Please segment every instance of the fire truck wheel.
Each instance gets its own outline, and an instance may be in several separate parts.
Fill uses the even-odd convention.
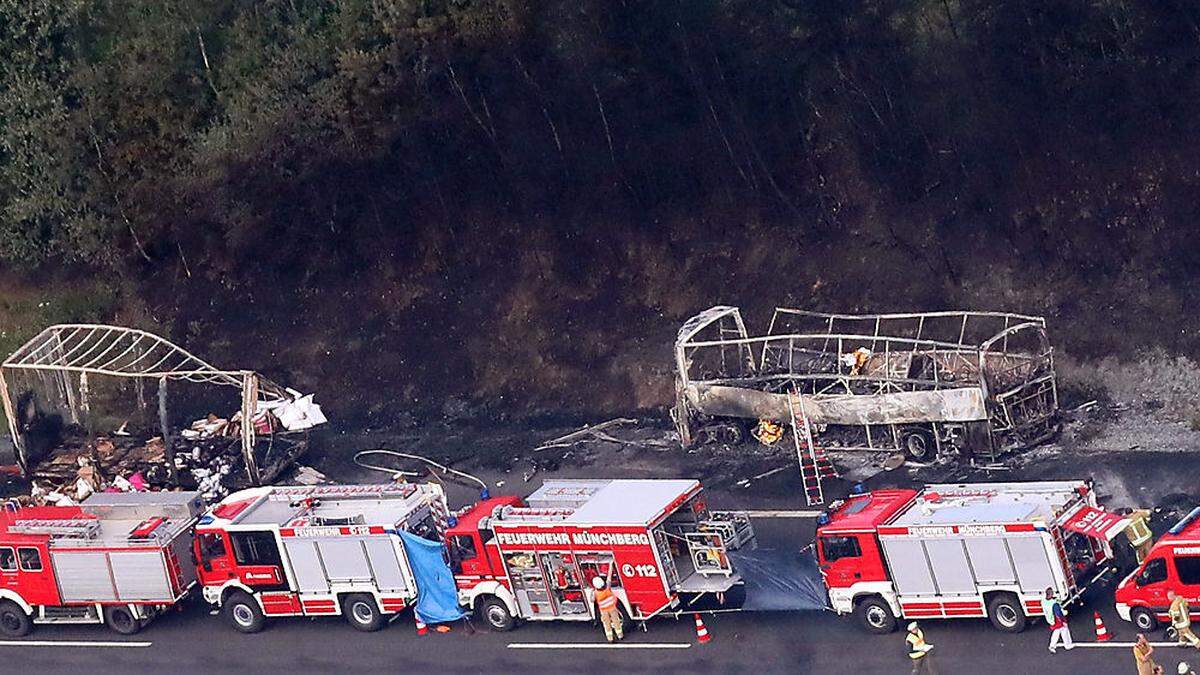
[[[895,631],[897,623],[889,605],[882,599],[877,597],[872,597],[861,601],[855,606],[854,613],[861,625],[871,633],[880,634],[887,634]]]
[[[2,601],[0,605],[0,632],[9,637],[20,637],[29,633],[33,624],[30,618],[19,605],[11,601]]]
[[[125,606],[109,606],[104,608],[103,612],[105,624],[110,628],[116,632],[123,635],[130,635],[138,633],[142,627],[140,620]]]
[[[244,592],[239,591],[231,594],[224,604],[223,608],[226,618],[234,628],[243,633],[255,633],[261,631],[265,623],[265,619],[261,609],[253,598]]]
[[[1146,632],[1152,631],[1158,627],[1158,620],[1153,613],[1145,608],[1139,607],[1133,610],[1130,618],[1139,631]]]
[[[1027,620],[1019,601],[1016,597],[1008,594],[993,596],[987,603],[988,616],[993,626],[997,629],[1005,632],[1016,633],[1023,631],[1027,624]]]
[[[488,597],[479,604],[480,615],[492,630],[503,632],[511,630],[515,627],[515,620],[502,600],[494,597]]]
[[[901,431],[900,442],[901,449],[909,460],[922,463],[932,461],[937,456],[937,447],[932,436],[927,430],[920,428],[906,428]]]
[[[371,595],[361,594],[352,594],[345,597],[342,602],[343,613],[349,623],[358,630],[366,632],[376,631],[383,627],[384,619]]]

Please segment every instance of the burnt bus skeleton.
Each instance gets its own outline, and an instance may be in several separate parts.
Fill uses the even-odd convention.
[[[831,314],[777,307],[765,336],[751,336],[737,307],[715,306],[689,319],[680,329],[675,345],[677,402],[671,414],[684,446],[715,439],[733,443],[743,440],[752,421],[766,420],[785,425],[802,416],[818,436],[817,443],[833,450],[903,451],[914,461],[929,461],[950,450],[992,460],[1005,452],[1041,443],[1057,431],[1059,420],[1053,356],[1042,317],[992,312],[941,312],[861,315]]]

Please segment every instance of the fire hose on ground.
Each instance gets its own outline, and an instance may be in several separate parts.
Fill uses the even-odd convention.
[[[423,462],[445,474],[456,476],[478,484],[481,490],[481,499],[487,499],[489,495],[488,486],[484,481],[470,474],[449,467],[422,456],[381,448],[358,451],[353,458],[354,463],[363,468],[386,473],[393,477],[415,478],[422,474],[416,472],[387,467],[369,463],[361,459],[364,455],[385,455],[398,458]]]

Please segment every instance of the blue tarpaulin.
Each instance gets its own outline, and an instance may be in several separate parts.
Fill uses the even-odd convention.
[[[825,588],[812,551],[802,553],[790,548],[776,548],[760,547],[755,549],[734,551],[729,554],[746,585],[746,600],[741,609],[748,611],[819,610],[827,606]]]
[[[443,547],[441,543],[427,540],[403,530],[400,534],[416,580],[419,591],[415,611],[425,623],[442,623],[456,620],[465,615],[458,604],[455,580],[451,571],[443,558]]]

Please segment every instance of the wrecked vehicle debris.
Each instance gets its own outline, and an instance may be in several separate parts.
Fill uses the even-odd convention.
[[[135,474],[154,487],[182,486],[199,490],[210,502],[239,487],[272,482],[308,449],[308,430],[327,421],[311,396],[281,387],[251,370],[220,370],[165,339],[142,330],[108,325],[64,324],[47,327],[11,354],[0,366],[0,399],[8,421],[17,463],[23,476],[39,479],[77,500],[86,497],[84,486],[96,492],[109,487],[109,482]],[[226,418],[211,414],[178,431],[168,415],[170,383],[204,384],[238,389],[238,409]],[[157,411],[147,404],[145,382],[157,385]],[[108,436],[95,435],[97,427],[116,430]],[[129,415],[127,401],[136,397],[136,409]],[[119,411],[116,421],[107,416]]]
[[[732,443],[740,442],[753,424],[759,438],[771,423],[791,425],[791,418],[800,415],[826,449],[904,451],[912,461],[929,461],[948,450],[993,461],[1004,452],[1035,445],[1052,437],[1060,425],[1053,356],[1042,317],[993,312],[940,312],[860,315],[830,314],[777,307],[765,335],[750,336],[736,307],[715,306],[689,319],[680,329],[675,343],[676,403],[671,415],[685,447],[713,438]]]

